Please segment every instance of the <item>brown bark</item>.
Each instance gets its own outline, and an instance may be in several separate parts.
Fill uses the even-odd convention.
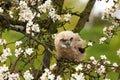
[[[88,2],[86,7],[82,13],[80,15],[80,20],[79,18],[78,22],[73,31],[77,33],[78,33],[84,28],[85,24],[85,23],[89,21],[89,17],[93,7],[96,1],[97,0],[89,0],[89,2]]]

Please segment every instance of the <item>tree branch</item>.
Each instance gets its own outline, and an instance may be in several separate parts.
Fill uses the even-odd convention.
[[[93,7],[96,1],[97,0],[89,0],[89,1],[86,7],[82,13],[80,15],[80,19],[79,19],[77,24],[73,31],[79,33],[84,27],[86,22],[89,21],[89,17]]]

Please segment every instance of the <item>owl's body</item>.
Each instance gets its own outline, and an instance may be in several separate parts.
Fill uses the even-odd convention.
[[[76,33],[71,32],[73,31],[63,31],[61,32],[55,36],[55,42],[54,40],[55,44],[55,47],[57,51],[57,55],[56,55],[58,60],[65,59],[71,61],[75,61],[79,62],[80,61],[84,58],[85,54],[85,49],[84,51],[85,46],[84,45],[85,41],[81,39],[79,35]]]

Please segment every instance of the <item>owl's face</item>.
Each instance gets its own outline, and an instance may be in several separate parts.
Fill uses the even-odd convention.
[[[55,47],[58,48],[69,48],[73,45],[72,44],[74,37],[74,33],[71,31],[64,31],[56,35],[55,40]]]
[[[84,54],[85,52],[85,46],[84,45],[85,41],[81,39],[79,35],[77,34],[72,35],[74,34],[68,34],[63,36],[62,36],[60,40],[59,39],[59,43],[62,49],[63,48],[68,50],[69,49],[73,49],[73,48],[77,50],[80,54]]]
[[[72,45],[73,37],[71,37],[66,39],[64,38],[60,39],[60,41],[61,47],[68,48],[70,48]]]
[[[84,40],[82,40],[82,38],[78,35],[80,34],[74,33],[71,31],[63,31],[61,32],[55,36],[55,42],[54,40],[56,51],[57,49],[57,58],[60,59],[62,58],[67,59],[71,61],[80,61],[84,58],[85,54],[85,51]]]

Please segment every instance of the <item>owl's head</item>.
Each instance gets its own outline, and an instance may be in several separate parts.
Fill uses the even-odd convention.
[[[55,46],[59,46],[58,45],[60,46],[58,47],[69,48],[73,45],[72,44],[75,34],[71,31],[63,31],[61,32],[55,36]]]

